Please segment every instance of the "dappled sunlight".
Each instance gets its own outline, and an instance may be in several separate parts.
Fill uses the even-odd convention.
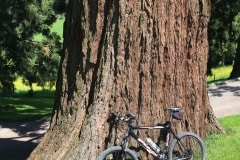
[[[0,120],[5,121],[17,121],[30,120],[34,120],[44,118],[44,117],[49,118],[52,112],[53,105],[54,99],[52,98],[29,98],[21,97],[23,98],[0,97],[0,113],[1,115]]]
[[[29,86],[24,84],[22,79],[24,79],[22,77],[18,77],[13,83],[14,83],[15,89],[15,90],[20,91],[26,91],[30,90],[30,87]],[[33,83],[33,89],[36,90],[42,90],[42,87],[39,86],[35,83]]]

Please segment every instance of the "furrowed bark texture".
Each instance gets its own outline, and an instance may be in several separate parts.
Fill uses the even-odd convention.
[[[135,114],[142,125],[161,123],[168,117],[163,108],[169,106],[182,106],[184,114],[184,121],[175,123],[177,132],[186,131],[192,131],[204,137],[208,130],[221,130],[214,116],[208,99],[205,73],[208,54],[207,29],[209,18],[209,0],[192,1],[186,0],[131,0],[127,1],[103,0],[86,1],[70,0],[64,30],[64,45],[57,85],[57,91],[53,115],[50,128],[42,141],[28,159],[84,159],[95,160],[99,153],[109,146],[119,143],[123,130],[116,129],[110,118],[110,113],[117,113],[122,114],[131,113]],[[158,133],[149,133],[156,139]]]

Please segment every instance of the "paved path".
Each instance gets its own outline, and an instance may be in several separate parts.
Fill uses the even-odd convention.
[[[47,129],[48,129],[49,123],[50,122],[41,120],[41,121],[32,122],[12,123],[4,123],[0,122],[0,160],[26,160],[31,152],[37,145]],[[223,82],[216,83],[209,86],[209,94],[210,102],[217,117],[222,117],[235,114],[240,114],[240,79],[234,79],[236,80],[231,80]]]
[[[37,145],[44,134],[48,128],[49,124],[49,121],[43,120],[38,120],[40,121],[30,122],[22,122],[12,123],[4,122],[0,122],[0,160],[26,160],[32,151]]]
[[[220,82],[213,84],[210,85],[208,90],[209,92],[209,96],[211,106],[212,104],[213,110],[214,112],[217,117],[222,117],[236,114],[240,114],[240,79],[233,79],[235,80],[231,80]]]

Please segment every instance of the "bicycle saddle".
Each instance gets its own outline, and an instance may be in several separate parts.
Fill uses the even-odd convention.
[[[165,109],[166,110],[170,110],[172,112],[178,112],[182,109],[181,108],[180,106],[172,106]]]

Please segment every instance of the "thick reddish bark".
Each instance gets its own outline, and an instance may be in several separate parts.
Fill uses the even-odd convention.
[[[210,130],[221,130],[213,114],[208,98],[205,72],[208,54],[207,29],[209,18],[209,0],[190,1],[186,0],[178,1],[154,1],[144,0],[116,1],[112,0],[86,1],[70,0],[68,12],[66,18],[64,33],[64,50],[58,77],[56,101],[50,129],[40,144],[34,151],[29,159],[96,159],[97,155],[106,147],[118,142],[121,134],[121,130],[115,130],[113,125],[107,121],[111,112],[124,114],[129,113],[135,114],[139,120],[139,124],[154,124],[163,122],[167,116],[163,109],[168,106],[179,105],[183,107],[184,121],[176,124],[178,133],[183,130],[195,132],[203,137]],[[156,133],[150,133],[156,138]]]

